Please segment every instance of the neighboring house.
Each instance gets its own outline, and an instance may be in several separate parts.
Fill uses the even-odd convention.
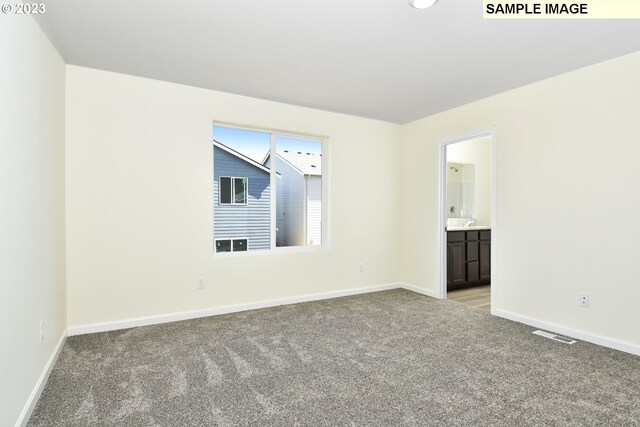
[[[276,152],[276,170],[279,174],[276,191],[276,246],[298,246],[321,245],[322,227],[322,160],[320,154],[316,154],[284,150]],[[271,168],[271,157],[268,153],[263,164]]]
[[[238,152],[214,140],[214,243],[216,252],[224,252],[254,250],[259,249],[270,249],[270,195],[270,172],[269,168]]]

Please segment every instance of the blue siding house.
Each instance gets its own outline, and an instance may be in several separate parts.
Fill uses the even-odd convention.
[[[270,172],[269,168],[230,148],[214,140],[214,240],[215,252],[226,252],[262,249],[270,249],[270,198],[271,194],[270,185]]]

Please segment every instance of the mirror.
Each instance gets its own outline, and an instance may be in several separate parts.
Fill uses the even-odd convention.
[[[474,218],[474,201],[475,179],[475,166],[472,164],[456,163],[447,163],[447,218]]]

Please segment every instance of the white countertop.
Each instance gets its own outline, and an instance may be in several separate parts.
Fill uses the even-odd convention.
[[[464,231],[483,230],[487,230],[491,228],[490,226],[485,226],[473,225],[468,227],[460,226],[446,227],[446,231]]]

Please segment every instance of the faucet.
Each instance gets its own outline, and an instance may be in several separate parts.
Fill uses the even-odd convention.
[[[475,223],[475,219],[473,218],[468,218],[466,221],[465,227],[469,227],[473,225]]]

